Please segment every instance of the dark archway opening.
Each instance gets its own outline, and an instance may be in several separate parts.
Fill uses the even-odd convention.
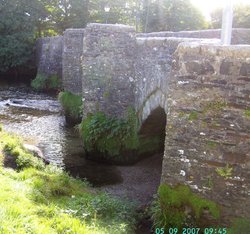
[[[165,136],[166,118],[166,114],[163,108],[159,107],[157,107],[157,108],[153,110],[145,121],[143,122],[139,132],[140,136],[145,139],[148,139],[148,143],[152,148],[152,150],[155,149],[155,153],[162,153],[164,150]]]
[[[164,152],[165,135],[166,123],[166,114],[163,108],[159,107],[153,110],[147,118],[142,124],[139,132],[140,136],[148,140],[147,141],[152,150],[154,150],[136,165],[141,167],[139,173],[143,172],[141,175],[142,185],[136,185],[141,187],[140,192],[143,196],[142,203],[145,203],[145,208],[151,203],[153,199],[153,195],[157,193],[157,190],[160,184],[161,177],[162,171],[162,164]],[[137,234],[146,233],[150,233],[152,226],[150,216],[145,216],[138,224],[136,231]]]

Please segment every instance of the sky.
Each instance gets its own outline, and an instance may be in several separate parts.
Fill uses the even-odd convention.
[[[210,19],[209,14],[211,12],[215,9],[221,7],[223,7],[226,3],[227,2],[231,1],[229,0],[191,0],[191,2],[201,10],[203,14],[206,18],[206,19]],[[250,4],[250,0],[232,0],[234,4],[239,4],[237,3],[244,4]]]

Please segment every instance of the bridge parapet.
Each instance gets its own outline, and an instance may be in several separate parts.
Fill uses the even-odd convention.
[[[168,96],[167,121],[162,181],[170,184],[185,183],[208,198],[212,199],[221,205],[225,224],[228,223],[227,217],[250,217],[250,153],[250,119],[249,115],[250,107],[250,46],[220,46],[195,43],[184,43],[179,45],[175,55],[175,61],[173,65],[173,70],[168,83]]]

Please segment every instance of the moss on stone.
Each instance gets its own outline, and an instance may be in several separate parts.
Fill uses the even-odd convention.
[[[82,97],[71,93],[71,92],[66,91],[64,92],[60,92],[58,96],[58,98],[64,110],[66,118],[66,120],[68,116],[73,122],[77,122],[76,123],[81,121],[83,104],[82,101]]]
[[[250,109],[246,109],[244,112],[244,115],[248,118],[250,118]]]
[[[208,141],[207,142],[207,146],[210,148],[216,148],[218,144],[217,142],[210,140]]]
[[[189,121],[198,120],[198,112],[194,111],[193,111],[189,114],[188,119]]]
[[[203,108],[203,114],[205,114],[209,112],[214,112],[216,113],[221,111],[228,106],[227,102],[223,100],[218,100],[216,101],[212,101],[205,104]]]
[[[154,227],[161,227],[167,229],[171,227],[175,227],[180,228],[186,225],[196,225],[198,226],[204,209],[208,209],[211,214],[213,218],[218,219],[220,215],[219,209],[217,205],[212,201],[203,198],[193,193],[188,186],[183,185],[179,185],[175,187],[170,186],[165,184],[161,184],[158,190],[158,196],[152,205],[152,216],[154,223]],[[187,213],[187,207],[188,207],[191,212]]]

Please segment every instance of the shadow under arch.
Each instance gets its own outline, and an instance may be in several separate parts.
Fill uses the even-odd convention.
[[[145,146],[151,154],[156,153],[162,153],[163,157],[165,138],[165,131],[167,119],[165,111],[160,105],[150,112],[150,113],[147,117],[142,123],[139,132],[140,137],[144,140],[141,142],[145,142]],[[151,148],[152,150],[149,149]]]

